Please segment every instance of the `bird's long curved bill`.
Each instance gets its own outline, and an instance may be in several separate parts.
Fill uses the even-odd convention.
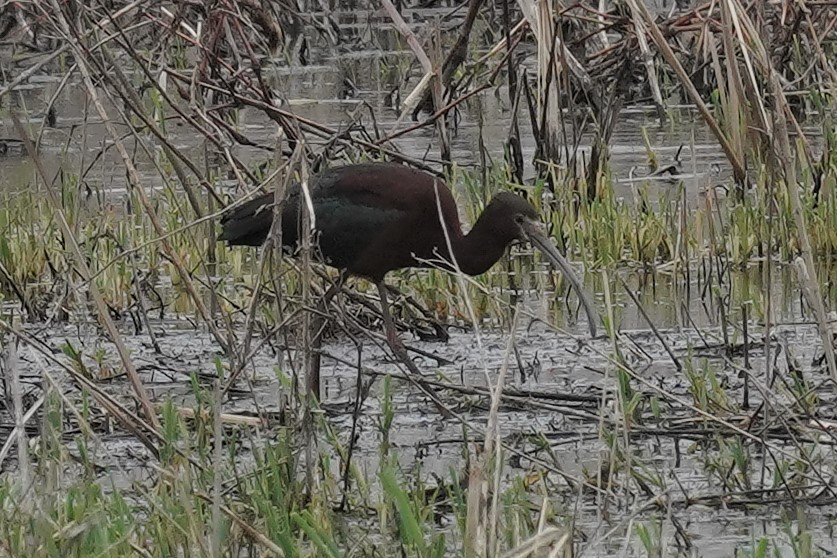
[[[587,315],[590,332],[592,337],[596,337],[596,332],[598,320],[591,298],[587,294],[580,281],[571,268],[569,263],[546,236],[540,228],[540,226],[533,223],[532,226],[526,227],[526,231],[532,244],[538,247],[554,266],[560,269],[575,290],[584,308]]]

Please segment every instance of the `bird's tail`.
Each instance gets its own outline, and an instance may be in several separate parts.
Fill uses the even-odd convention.
[[[225,213],[221,219],[222,231],[218,238],[219,241],[225,241],[230,245],[237,245],[258,246],[263,244],[269,232],[273,219],[272,207],[274,200],[274,193],[268,193],[259,196]]]

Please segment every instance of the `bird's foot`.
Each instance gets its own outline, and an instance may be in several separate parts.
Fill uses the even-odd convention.
[[[387,341],[389,346],[397,360],[407,366],[411,373],[420,376],[422,375],[416,364],[410,359],[408,351],[405,345],[395,331],[389,331],[387,334]]]
[[[397,334],[391,334],[387,333],[387,340],[390,348],[397,357],[402,360],[409,360],[407,349],[403,342]]]

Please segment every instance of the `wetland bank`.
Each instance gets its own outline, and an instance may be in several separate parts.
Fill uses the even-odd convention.
[[[435,3],[79,2],[30,1],[6,5],[0,16],[0,116],[0,339],[4,395],[0,409],[0,556],[385,556],[829,556],[835,554],[835,402],[833,348],[837,238],[834,131],[835,7],[823,2],[683,2],[616,0],[555,4],[477,0]],[[514,247],[489,273],[473,278],[431,270],[390,273],[397,325],[424,377],[440,395],[445,415],[411,382],[384,342],[374,285],[354,279],[328,309],[321,355],[321,403],[302,396],[310,359],[313,316],[333,270],[269,250],[229,248],[215,241],[223,208],[260,187],[270,190],[326,167],[369,159],[401,161],[445,176],[469,225],[497,189],[524,191],[594,296],[605,332],[591,339],[574,293],[526,246]]]

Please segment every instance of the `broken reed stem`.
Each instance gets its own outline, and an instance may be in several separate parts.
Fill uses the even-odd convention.
[[[411,93],[406,97],[400,114],[393,129],[397,127],[403,119],[424,97],[426,91],[431,85],[432,79],[437,75],[430,60],[417,38],[390,0],[381,0],[382,5],[392,21],[395,28],[405,39],[418,60],[424,72],[423,76]]]
[[[394,26],[405,39],[419,61],[424,72],[424,76],[418,86],[407,98],[411,103],[423,97],[425,89],[430,87],[434,107],[441,107],[444,99],[444,85],[439,75],[438,69],[434,67],[415,35],[406,23],[390,0],[381,0],[381,4],[393,22]],[[450,152],[444,112],[441,116],[435,121],[444,159],[450,161]],[[407,112],[406,106],[395,125],[396,127]]]

